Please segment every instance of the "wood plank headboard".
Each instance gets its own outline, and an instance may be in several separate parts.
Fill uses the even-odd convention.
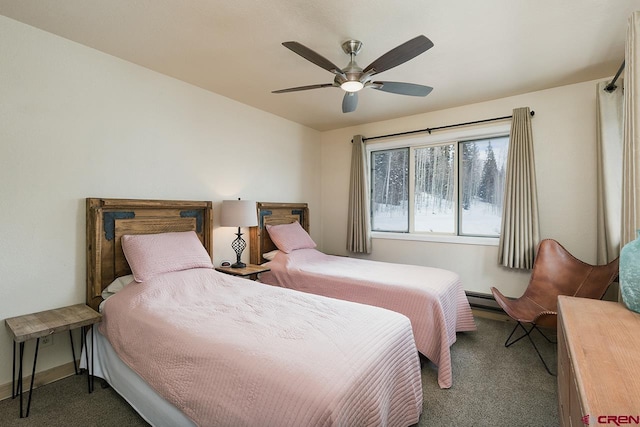
[[[121,248],[121,236],[128,234],[154,234],[166,232],[195,231],[209,254],[212,257],[212,236],[213,224],[212,201],[182,201],[86,198],[86,240],[87,262],[87,283],[86,304],[97,310],[102,299],[101,293],[115,278],[132,273]]]
[[[261,255],[277,248],[272,242],[266,229],[267,224],[271,225],[286,224],[298,221],[305,230],[309,233],[309,211],[307,203],[287,203],[257,202],[258,226],[250,228],[250,262],[253,264],[260,264],[267,261]]]

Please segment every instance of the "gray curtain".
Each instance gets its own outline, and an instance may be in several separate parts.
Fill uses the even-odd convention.
[[[532,132],[530,111],[528,107],[514,109],[512,121],[505,182],[505,191],[499,247],[498,263],[506,267],[517,269],[532,269],[536,250],[540,239],[536,181]]]
[[[598,210],[597,221],[597,264],[607,264],[619,256],[620,249],[622,176],[623,145],[622,141],[623,125],[623,96],[622,83],[619,79],[617,84],[618,88],[611,92],[605,91],[608,81],[600,82],[596,85],[597,139],[597,206]]]
[[[362,135],[357,135],[353,137],[352,148],[351,170],[350,181],[348,221],[347,240],[347,250],[356,253],[371,253],[371,231],[369,209],[369,199],[368,176],[365,145]]]
[[[623,144],[622,212],[621,246],[635,239],[637,231],[640,227],[640,109],[640,82],[638,78],[640,67],[640,12],[633,13],[628,22],[627,37],[625,56],[624,105]]]

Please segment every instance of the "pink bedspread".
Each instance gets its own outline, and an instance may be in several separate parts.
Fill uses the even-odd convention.
[[[438,383],[441,388],[449,388],[452,384],[452,376],[450,347],[456,340],[456,331],[474,331],[476,327],[470,307],[458,275],[453,272],[436,268],[388,263],[327,255],[314,249],[300,249],[287,254],[280,251],[268,265],[272,272],[263,273],[260,278],[262,282],[315,294],[382,307],[407,315],[411,321],[418,350],[438,367]]]
[[[161,275],[142,283],[130,285],[106,301],[100,330],[108,339],[122,360],[142,377],[160,394],[200,426],[407,426],[417,423],[422,409],[422,391],[419,361],[409,321],[406,317],[387,310],[268,286],[205,269],[195,269]]]

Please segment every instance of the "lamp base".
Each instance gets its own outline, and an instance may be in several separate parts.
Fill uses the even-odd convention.
[[[245,268],[246,264],[241,261],[241,255],[243,251],[246,247],[246,242],[242,238],[241,228],[239,226],[236,234],[237,238],[232,242],[232,247],[236,253],[237,257],[237,262],[231,265],[232,268]]]

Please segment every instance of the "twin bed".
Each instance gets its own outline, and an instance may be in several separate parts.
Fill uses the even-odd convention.
[[[309,228],[309,213],[307,203],[257,203],[259,225],[251,230],[251,263],[264,264],[272,269],[260,277],[261,282],[304,292],[381,307],[404,314],[411,320],[414,336],[418,350],[438,367],[438,382],[441,388],[450,388],[452,383],[450,346],[456,341],[456,332],[477,330],[474,319],[459,276],[454,272],[435,268],[379,262],[325,254],[316,250],[315,245],[307,233]]]
[[[364,426],[369,425],[409,426],[418,422],[423,402],[420,367],[416,345],[414,320],[391,310],[313,294],[254,282],[216,272],[211,266],[212,202],[156,201],[109,199],[87,199],[87,304],[103,311],[103,321],[95,335],[95,376],[102,377],[152,425]],[[309,216],[304,205],[301,217],[296,206],[283,205],[289,212],[276,220],[290,224],[282,217],[296,217],[304,225]],[[441,324],[424,325],[436,328],[437,342],[446,342],[447,352],[452,341],[448,332],[442,337]],[[264,229],[251,230],[251,247]],[[443,325],[445,330],[452,330],[454,339],[458,321],[452,326]],[[437,316],[437,322],[447,322],[447,316]],[[423,309],[438,311],[437,304]],[[440,368],[445,356],[440,355]]]

